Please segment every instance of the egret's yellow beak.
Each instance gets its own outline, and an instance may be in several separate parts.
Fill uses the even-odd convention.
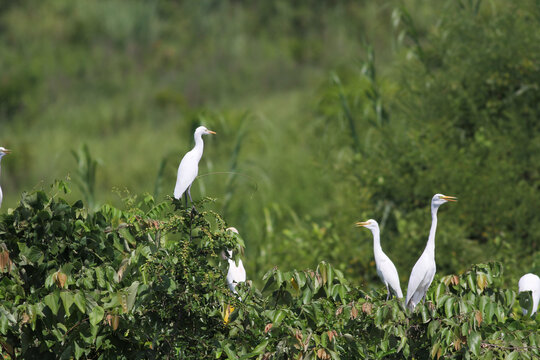
[[[207,130],[209,134],[216,134],[216,132],[209,130]]]
[[[441,198],[447,201],[449,201],[454,202],[459,200],[455,197],[451,196],[442,196]]]
[[[355,224],[358,228],[359,227],[367,226],[368,224],[368,222],[358,222]]]
[[[2,151],[6,154],[9,154],[13,151],[9,149],[5,149]]]

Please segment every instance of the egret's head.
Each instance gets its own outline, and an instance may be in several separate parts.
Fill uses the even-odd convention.
[[[3,147],[0,147],[0,158],[7,154],[11,153],[11,150],[7,149]]]
[[[230,231],[234,233],[239,234],[238,230],[234,227],[229,227],[225,230],[228,231]]]
[[[233,254],[232,250],[227,249],[227,254],[228,254],[227,258],[232,259],[233,255]]]
[[[432,199],[432,207],[438,208],[441,205],[445,203],[450,201],[451,202],[457,201],[457,198],[452,196],[448,196],[440,194],[435,194]]]
[[[364,227],[372,231],[375,231],[379,229],[379,226],[376,220],[372,219],[370,219],[364,222],[357,222],[356,225],[358,227]]]
[[[199,126],[195,131],[195,136],[199,135],[216,134],[215,132],[208,129],[204,126]]]

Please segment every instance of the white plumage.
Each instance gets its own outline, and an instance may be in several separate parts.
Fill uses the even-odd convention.
[[[529,273],[522,276],[519,281],[518,285],[519,289],[519,292],[530,291],[532,292],[532,297],[533,303],[531,316],[535,314],[537,310],[539,304],[540,296],[540,277],[531,273]],[[523,308],[522,310],[524,315],[527,315],[527,309]]]
[[[457,201],[456,197],[446,196],[441,194],[437,194],[433,196],[431,203],[431,207],[432,223],[427,244],[425,249],[421,256],[413,267],[409,280],[407,291],[406,304],[409,309],[413,310],[418,303],[423,299],[434,277],[436,271],[435,254],[435,236],[437,224],[437,211],[440,206],[448,201]]]
[[[0,159],[1,161],[2,157],[12,152],[10,151],[12,150],[7,149],[3,147],[0,147]],[[0,207],[1,207],[3,199],[3,193],[1,187],[0,188]]]
[[[371,219],[365,222],[357,222],[356,225],[365,227],[372,232],[373,236],[374,255],[377,273],[381,280],[385,284],[388,293],[387,300],[391,295],[391,291],[399,298],[403,298],[398,273],[396,267],[387,255],[383,251],[380,242],[380,232],[378,222],[372,219]]]
[[[233,259],[233,254],[231,250],[227,250],[229,267],[226,279],[229,288],[233,293],[237,293],[236,289],[235,289],[239,282],[246,282],[246,272],[244,268],[243,263],[241,259],[238,260],[238,266]],[[226,229],[238,234],[238,230],[234,226]]]
[[[198,173],[198,164],[202,156],[204,148],[204,144],[202,139],[202,135],[209,134],[215,134],[215,132],[209,130],[203,126],[199,126],[194,133],[195,144],[194,148],[184,155],[181,161],[178,169],[176,185],[174,191],[174,197],[179,200],[186,191],[186,189],[190,200],[192,202],[190,191],[191,186]],[[186,199],[186,206],[187,204],[187,197]]]

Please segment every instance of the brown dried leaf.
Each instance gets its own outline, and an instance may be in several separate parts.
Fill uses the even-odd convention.
[[[3,272],[5,267],[6,267],[7,263],[5,257],[5,251],[3,250],[1,251],[0,252],[0,271]]]
[[[454,285],[458,285],[459,283],[459,277],[456,275],[452,275],[451,282]]]
[[[350,318],[352,319],[356,319],[358,315],[358,311],[354,305],[351,309],[351,313]]]
[[[373,305],[372,303],[365,302],[367,303],[362,304],[362,311],[367,314],[371,316]]]
[[[62,271],[57,271],[53,277],[53,279],[58,287],[63,288],[64,288],[67,281],[67,275],[61,272]]]
[[[343,306],[340,306],[336,311],[335,315],[338,316],[343,312]]]
[[[458,339],[455,339],[454,344],[454,348],[457,352],[458,351],[461,349],[462,342],[460,338],[456,338]]]
[[[30,320],[30,318],[28,314],[27,313],[23,313],[22,318],[22,320],[21,325],[29,322]]]
[[[337,332],[334,330],[330,330],[332,331],[328,331],[327,334],[330,341],[331,342],[335,336],[336,338],[337,336]]]
[[[272,323],[269,323],[265,326],[264,333],[268,333],[271,329],[273,325]]]
[[[481,291],[482,291],[487,287],[488,283],[487,276],[483,273],[478,273],[477,276],[477,285],[480,290]]]
[[[320,348],[317,352],[317,357],[324,360],[330,359],[330,357],[323,348]]]
[[[112,326],[112,320],[113,316],[111,314],[107,314],[106,318],[105,319],[106,324],[109,324],[107,325]]]
[[[118,282],[121,282],[123,277],[123,275],[129,263],[129,258],[126,258],[122,260],[120,267],[117,272],[118,280]]]
[[[482,314],[481,311],[477,310],[475,312],[475,319],[477,320],[478,324],[478,326],[480,326],[483,320]]]
[[[296,330],[295,333],[295,337],[302,345],[303,336],[302,332],[300,330]]]
[[[119,322],[120,318],[118,315],[114,315],[112,319],[112,327],[115,332],[117,330],[119,326]]]
[[[271,358],[272,354],[273,353],[268,352],[263,355],[261,360],[269,360]]]

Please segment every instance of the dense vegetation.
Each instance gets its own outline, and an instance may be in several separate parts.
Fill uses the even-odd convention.
[[[536,1],[472,0],[304,1],[300,2],[224,0],[179,1],[61,0],[0,1],[0,144],[15,151],[3,159],[1,181],[5,196],[0,217],[0,338],[3,351],[27,358],[65,356],[96,358],[122,354],[127,358],[204,357],[350,358],[451,357],[537,357],[538,321],[521,317],[515,294],[518,278],[526,272],[540,273],[540,216],[537,210],[540,199],[540,4]],[[354,222],[374,218],[380,222],[383,249],[396,264],[404,293],[410,270],[425,245],[430,224],[429,201],[435,192],[459,197],[459,202],[440,208],[436,243],[437,277],[416,314],[407,314],[396,300],[385,301],[373,262],[371,234],[353,227]],[[193,129],[201,123],[218,133],[207,139],[193,198],[205,199],[198,214],[179,209],[170,199],[180,158],[192,145]],[[242,302],[231,296],[223,285],[224,262],[219,257],[224,248],[244,245],[242,240],[224,232],[225,222],[238,228],[245,243],[244,262],[251,283],[240,287]],[[74,181],[57,181],[52,194],[43,185],[67,177]]]
[[[226,249],[242,249],[243,241],[232,233],[225,231],[226,223],[217,213],[203,210],[203,204],[198,204],[199,212],[174,208],[179,205],[177,201],[157,203],[149,196],[139,202],[136,198],[126,198],[124,211],[107,205],[93,213],[84,208],[80,200],[70,205],[60,197],[40,192],[24,194],[19,206],[0,222],[2,280],[0,284],[0,343],[3,353],[12,358],[162,359],[166,358],[293,359],[424,358],[490,358],[532,359],[540,355],[540,338],[537,321],[521,315],[515,291],[501,288],[502,266],[497,263],[475,266],[461,276],[451,275],[439,278],[430,289],[425,304],[420,304],[413,314],[406,312],[398,299],[386,301],[385,291],[368,291],[348,284],[341,271],[322,261],[315,270],[283,272],[276,268],[266,273],[264,289],[260,290],[248,283],[239,285],[239,298],[233,297],[225,284],[223,263],[219,254]],[[66,183],[58,182],[55,192],[68,190]],[[521,301],[531,301],[529,293]]]

